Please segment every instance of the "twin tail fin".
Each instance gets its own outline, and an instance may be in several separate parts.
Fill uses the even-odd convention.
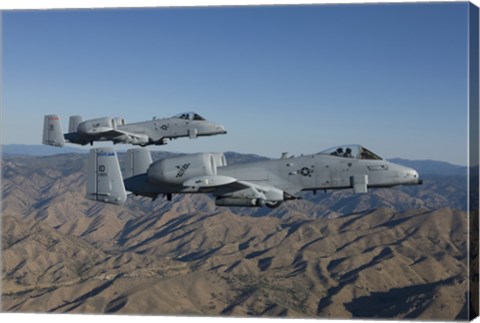
[[[124,204],[126,200],[127,196],[117,155],[113,148],[109,147],[103,147],[101,148],[95,148],[90,150],[88,165],[87,186],[87,192],[86,197],[91,200],[114,204]]]
[[[43,140],[42,141],[43,144],[52,146],[63,147],[65,143],[64,135],[63,135],[62,131],[59,117],[56,115],[45,115],[44,119]]]

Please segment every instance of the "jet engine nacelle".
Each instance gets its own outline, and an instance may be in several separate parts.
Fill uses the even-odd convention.
[[[190,178],[201,176],[213,176],[217,174],[217,167],[222,166],[226,166],[225,158],[223,154],[215,153],[201,153],[190,155],[163,159],[152,164],[148,170],[147,175],[149,182],[157,184],[180,185]]]
[[[110,117],[105,117],[107,118],[102,118],[87,120],[83,122],[78,125],[78,132],[86,134],[95,134],[103,132],[109,131],[115,128],[115,119]]]

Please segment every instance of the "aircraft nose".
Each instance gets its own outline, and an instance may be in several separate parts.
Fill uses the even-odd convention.
[[[415,178],[418,185],[422,185],[423,184],[423,180],[421,179],[420,178],[419,174],[415,169],[414,171],[414,175],[413,173],[414,180]]]
[[[218,133],[226,134],[227,132],[224,127],[223,125],[217,125],[217,128],[216,126]]]
[[[406,173],[405,171],[405,176],[409,182],[410,181],[414,184],[421,184],[424,182],[420,179],[419,174],[415,169],[411,168],[407,168]]]

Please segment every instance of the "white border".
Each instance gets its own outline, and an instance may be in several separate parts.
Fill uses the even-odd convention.
[[[148,7],[213,6],[266,5],[324,4],[370,3],[392,3],[415,2],[428,2],[426,1],[404,0],[388,0],[384,1],[372,0],[354,1],[350,0],[312,0],[308,1],[302,0],[208,0],[141,0],[137,1],[131,0],[42,0],[35,1],[28,0],[0,0],[0,10],[57,9],[92,8],[129,8]],[[126,323],[139,322],[143,323],[158,322],[166,323],[175,322],[207,323],[212,322],[266,323],[275,322],[294,323],[312,321],[312,319],[287,319],[251,318],[193,317],[153,316],[138,316],[100,315],[58,314],[22,314],[0,313],[0,322],[33,322],[37,323],[76,322],[83,323],[87,320],[94,323],[104,321]],[[378,323],[385,322],[392,322],[392,320],[364,320],[314,319],[318,322],[374,322]],[[435,0],[435,2],[453,2],[448,0]],[[472,3],[479,5],[480,0],[473,0]]]

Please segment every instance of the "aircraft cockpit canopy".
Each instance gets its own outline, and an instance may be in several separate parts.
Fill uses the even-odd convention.
[[[348,158],[362,159],[369,160],[381,160],[383,159],[371,151],[360,145],[344,145],[340,146],[333,147],[321,152],[320,154],[330,155],[339,157]]]
[[[174,116],[174,118],[178,118],[186,120],[204,121],[206,120],[203,117],[196,113],[192,112],[184,112],[186,113],[181,113]]]

